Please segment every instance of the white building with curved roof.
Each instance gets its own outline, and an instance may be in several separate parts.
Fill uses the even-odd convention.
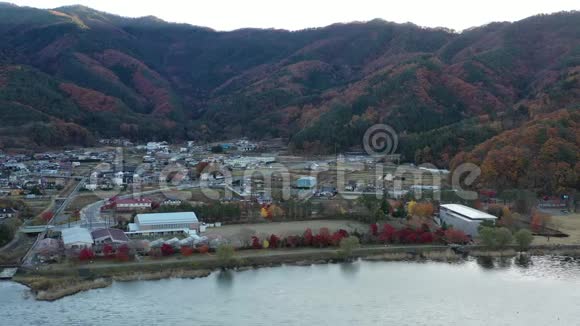
[[[127,234],[168,234],[172,234],[178,232],[195,233],[199,232],[200,223],[195,213],[193,212],[179,212],[175,213],[164,213],[138,214],[135,218],[134,223],[129,223],[129,231]]]
[[[89,230],[84,228],[78,227],[74,227],[72,228],[67,228],[62,230],[61,234],[64,245],[66,249],[74,249],[91,248],[93,244],[93,239]]]

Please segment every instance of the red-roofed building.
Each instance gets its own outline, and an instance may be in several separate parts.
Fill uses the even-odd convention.
[[[153,201],[147,198],[142,198],[140,199],[125,199],[117,200],[116,203],[116,209],[119,210],[142,210],[151,209]]]
[[[153,202],[151,199],[146,198],[134,199],[131,198],[127,199],[118,199],[110,200],[102,209],[114,209],[118,211],[136,211],[147,210],[152,208]]]

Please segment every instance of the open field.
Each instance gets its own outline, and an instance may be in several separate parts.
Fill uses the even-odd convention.
[[[560,238],[556,238],[552,237],[548,239],[548,238],[539,236],[535,236],[533,244],[580,244],[580,213],[576,213],[572,214],[560,215],[554,214],[551,219],[551,225],[548,225],[551,227],[569,235],[569,237]]]
[[[28,236],[23,234],[16,234],[15,238],[8,244],[0,249],[0,265],[17,264],[20,262],[20,258],[24,256],[35,240],[35,237]]]
[[[91,172],[95,171],[95,169],[98,165],[100,163],[94,162],[90,162],[88,163],[84,162],[79,166],[74,168],[73,171],[73,176],[87,176],[91,174]]]
[[[312,221],[280,222],[248,224],[232,225],[228,225],[217,228],[208,229],[204,235],[220,235],[226,237],[237,235],[247,230],[251,230],[255,234],[275,234],[284,236],[287,235],[302,235],[306,229],[309,228],[316,233],[321,227],[327,227],[332,232],[340,229],[344,229],[350,232],[356,229],[360,231],[367,231],[368,225],[353,221],[345,220],[314,220]]]
[[[77,181],[72,179],[68,179],[63,189],[59,192],[58,197],[64,197],[62,198],[69,196],[72,191],[73,191],[80,181]]]
[[[67,208],[67,211],[70,212],[77,210],[79,210],[86,206],[90,204],[98,201],[102,199],[91,192],[85,192],[83,193],[79,193]]]

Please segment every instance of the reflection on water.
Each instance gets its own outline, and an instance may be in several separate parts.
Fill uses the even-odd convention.
[[[515,265],[522,268],[527,268],[531,266],[532,264],[532,260],[530,256],[529,255],[520,253],[514,260]]]
[[[359,271],[361,266],[359,261],[353,261],[349,262],[346,262],[339,265],[342,273],[345,277],[353,278],[356,277]]]
[[[485,269],[493,269],[495,266],[495,259],[491,257],[477,257],[476,260],[477,264],[481,267]]]
[[[476,260],[477,264],[482,268],[486,270],[491,270],[510,269],[514,262],[514,258],[510,257],[477,257]]]
[[[314,325],[514,325],[577,325],[580,318],[580,261],[574,258],[553,256],[531,257],[521,255],[514,258],[477,258],[455,263],[421,262],[372,262],[358,261],[350,263],[306,266],[288,266],[258,269],[239,272],[229,270],[216,272],[206,278],[114,283],[112,287],[84,292],[53,302],[39,302],[26,297],[27,288],[12,282],[0,282],[0,325],[195,325],[302,325],[306,323]]]
[[[235,272],[230,270],[219,270],[221,271],[217,272],[216,279],[218,286],[219,287],[223,289],[231,289],[233,285],[234,281],[234,277]]]
[[[513,262],[513,258],[509,257],[499,257],[498,259],[497,257],[497,262],[496,267],[499,268],[503,269],[507,269],[511,267]]]

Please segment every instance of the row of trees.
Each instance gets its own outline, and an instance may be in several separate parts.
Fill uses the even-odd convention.
[[[134,253],[128,245],[124,244],[116,247],[111,244],[104,244],[99,255],[92,248],[84,248],[79,251],[78,255],[78,259],[82,261],[90,261],[98,258],[100,259],[115,260],[124,262],[133,259]],[[195,253],[204,254],[208,253],[210,250],[209,246],[204,244],[198,247],[187,246],[175,247],[169,244],[165,243],[158,247],[149,249],[149,256],[154,257],[170,256],[179,253],[184,256],[190,256]]]
[[[230,244],[223,243],[225,244],[220,244],[216,250],[216,255],[221,264],[225,268],[230,267],[238,261],[235,256],[235,248]],[[359,239],[355,236],[347,236],[349,237],[344,237],[340,240],[339,245],[338,256],[341,258],[346,260],[351,258],[354,250],[360,247],[360,243]],[[272,245],[272,248],[277,248],[280,243],[278,237],[274,235],[270,236],[270,241],[264,239],[264,243],[268,243]],[[263,245],[262,248],[268,248],[268,245]]]
[[[425,223],[419,228],[415,229],[408,227],[397,230],[396,228],[389,224],[384,224],[379,232],[379,224],[371,224],[370,229],[370,237],[364,242],[373,243],[420,244],[443,243],[465,244],[469,242],[469,238],[463,231],[451,228],[444,229],[442,228],[432,231],[430,229]]]
[[[102,253],[101,257],[105,259],[114,259],[120,261],[129,261],[134,256],[130,248],[127,244],[123,244],[119,246],[115,246],[107,243],[102,246]],[[80,261],[89,261],[97,258],[97,255],[92,248],[84,248],[79,251],[78,257]]]
[[[175,247],[169,244],[165,243],[160,246],[161,247],[156,248],[152,248],[148,254],[153,257],[170,256],[179,253],[184,256],[190,256],[196,253],[203,254],[207,254],[210,250],[209,246],[204,244],[198,247],[187,246]]]
[[[328,228],[322,227],[317,234],[314,234],[310,228],[306,229],[302,235],[288,236],[283,238],[277,235],[273,234],[268,237],[264,237],[261,239],[255,235],[251,237],[251,244],[249,248],[254,249],[266,249],[306,247],[310,247],[321,248],[339,245],[342,239],[349,237],[349,233],[345,230],[341,229],[333,233],[332,234]]]
[[[195,207],[188,202],[184,202],[178,206],[160,206],[157,211],[162,212],[173,212],[196,211],[197,214],[204,217],[204,221],[212,223],[218,221],[222,221],[230,219],[238,219],[241,214],[241,207],[237,204],[226,204],[219,202],[213,202],[207,205],[197,206]]]
[[[521,229],[514,234],[508,228],[504,227],[495,228],[491,227],[482,227],[479,231],[479,236],[482,243],[484,246],[494,249],[503,249],[515,242],[520,250],[527,250],[532,242],[533,240],[533,235],[529,230]]]

